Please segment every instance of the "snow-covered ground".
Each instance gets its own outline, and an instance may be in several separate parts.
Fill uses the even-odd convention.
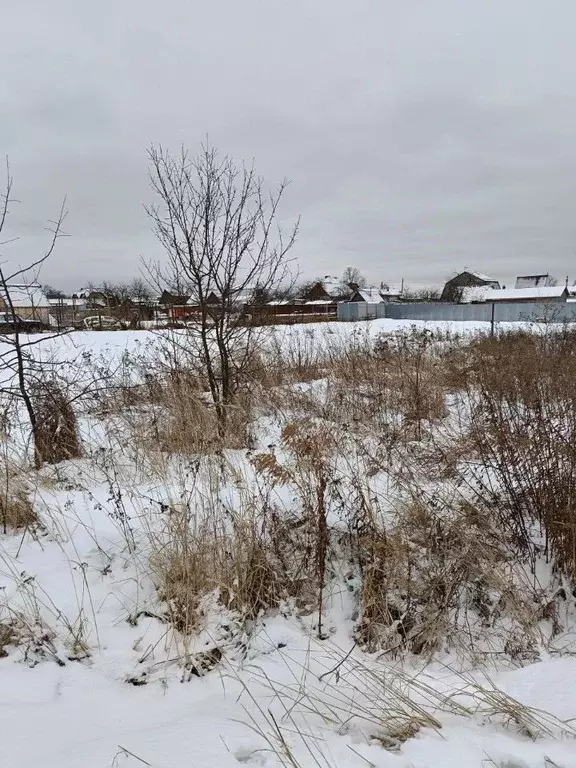
[[[264,619],[244,647],[222,632],[222,621],[208,625],[188,653],[197,653],[217,645],[225,651],[224,662],[203,677],[191,675],[172,659],[181,653],[165,625],[153,617],[157,601],[144,564],[126,550],[126,542],[110,514],[113,503],[103,482],[86,490],[42,491],[36,503],[49,507],[45,532],[37,538],[16,536],[2,538],[0,583],[9,601],[42,618],[35,647],[13,649],[0,663],[0,716],[2,724],[2,766],[62,768],[154,765],[158,768],[176,768],[249,765],[270,766],[286,765],[254,727],[261,729],[283,754],[274,723],[278,723],[298,765],[340,768],[455,768],[494,765],[506,767],[576,766],[576,742],[561,722],[576,718],[576,658],[547,659],[518,670],[493,667],[465,672],[459,662],[449,656],[423,670],[422,661],[394,662],[368,657],[355,649],[339,670],[319,680],[319,676],[338,666],[352,648],[353,607],[347,592],[334,591],[327,617],[330,639],[321,642],[315,639],[308,620],[285,614]],[[410,688],[410,679],[437,692],[436,697],[415,687],[412,695],[441,727],[424,727],[413,737],[384,749],[388,721],[406,706],[395,693]],[[489,703],[471,698],[470,683],[475,680],[488,690],[496,686],[520,703],[543,711],[529,735],[521,723],[507,722],[506,714],[492,711]],[[136,488],[141,497],[155,496],[153,485]],[[68,471],[70,481],[87,484],[85,475]],[[53,643],[42,642],[41,635],[54,631]],[[471,712],[465,716],[452,705],[459,702]],[[372,719],[362,716],[369,709]]]
[[[417,657],[400,660],[364,653],[353,646],[354,602],[343,580],[336,578],[329,594],[325,623],[328,640],[315,639],[313,618],[287,609],[261,618],[250,633],[237,631],[235,616],[207,602],[204,626],[194,640],[184,641],[160,619],[157,593],[147,565],[147,530],[159,518],[159,502],[174,501],[187,483],[186,466],[171,474],[172,488],[144,466],[138,466],[110,450],[111,438],[121,444],[123,436],[105,435],[101,424],[86,421],[84,438],[94,451],[87,458],[42,471],[31,490],[44,527],[34,533],[0,534],[0,620],[17,617],[24,641],[0,660],[0,765],[20,768],[98,768],[152,766],[159,768],[234,768],[240,765],[339,768],[569,768],[576,767],[576,647],[567,643],[565,653],[553,658],[543,649],[539,661],[517,669],[497,659],[488,666],[465,666],[461,658],[445,653],[428,667]],[[159,335],[145,332],[78,332],[49,342],[54,359],[79,361],[86,355],[120,361],[124,352],[149,354]],[[271,332],[284,344],[294,335],[347,338],[352,334],[398,333],[413,326],[465,335],[489,329],[482,323],[422,323],[378,319],[370,323],[280,327]],[[224,654],[216,668],[199,677],[181,661],[199,659],[216,646]],[[226,454],[237,475],[246,477],[249,465],[244,450]],[[262,443],[271,438],[263,427]]]
[[[332,341],[346,340],[353,336],[368,336],[373,338],[381,334],[392,334],[406,332],[413,328],[420,329],[425,328],[433,332],[457,334],[464,336],[490,331],[490,323],[466,321],[434,321],[400,320],[386,318],[356,323],[333,322],[313,324],[282,325],[259,329],[264,338],[274,338],[285,344],[296,338],[311,338],[322,339],[326,337]],[[61,359],[72,359],[84,353],[96,356],[102,353],[119,357],[124,352],[141,352],[156,344],[165,331],[76,331],[60,336],[31,348],[46,357],[52,355]],[[522,327],[536,327],[536,324],[500,323],[497,328],[507,330]],[[33,342],[39,341],[43,338],[38,335],[31,335],[28,339]],[[5,348],[0,342],[0,354]]]

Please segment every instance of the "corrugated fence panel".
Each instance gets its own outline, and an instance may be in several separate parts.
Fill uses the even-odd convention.
[[[381,303],[377,304],[359,303],[342,303],[338,305],[338,320],[353,321],[385,317],[390,318],[429,321],[483,321],[490,322],[492,317],[492,304],[454,304],[443,302],[439,303]],[[552,302],[529,303],[507,302],[496,302],[494,306],[494,322],[576,322],[576,303]]]

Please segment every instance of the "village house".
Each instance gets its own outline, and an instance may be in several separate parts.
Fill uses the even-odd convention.
[[[452,278],[445,283],[440,299],[441,301],[458,302],[461,300],[462,292],[463,288],[476,287],[486,287],[496,289],[500,289],[500,282],[489,276],[475,271],[465,270]]]
[[[198,317],[201,310],[201,304],[193,299],[189,295],[177,294],[164,290],[157,303],[159,312],[165,315],[170,322],[175,322],[184,321]],[[212,290],[205,299],[204,306],[209,310],[216,310],[221,304],[221,298]]]
[[[58,326],[62,326],[73,325],[80,321],[87,308],[87,302],[85,298],[80,298],[76,297],[56,297],[48,299],[50,306],[50,313],[55,319]]]
[[[356,289],[348,301],[358,303],[367,303],[372,304],[385,302],[385,300],[378,288],[371,287],[369,288],[364,288]]]
[[[0,287],[0,313],[11,314],[10,302],[16,316],[22,320],[32,321],[46,325],[53,324],[54,320],[51,315],[51,305],[41,286],[36,283],[8,285],[8,296],[4,289]]]

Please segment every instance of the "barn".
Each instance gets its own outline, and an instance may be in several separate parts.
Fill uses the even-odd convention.
[[[500,289],[500,285],[498,281],[491,277],[482,273],[466,270],[447,281],[443,289],[440,301],[460,302],[462,294],[462,289],[473,287],[486,287],[496,289]]]

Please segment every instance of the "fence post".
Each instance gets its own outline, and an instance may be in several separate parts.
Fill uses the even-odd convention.
[[[490,335],[494,337],[495,316],[495,303],[493,300],[491,307],[491,326]]]

